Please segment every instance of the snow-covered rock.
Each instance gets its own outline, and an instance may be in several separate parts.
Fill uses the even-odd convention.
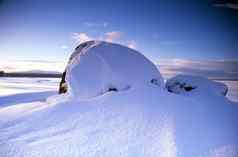
[[[75,51],[70,58],[70,60],[66,69],[66,82],[69,90],[69,94],[76,97],[81,99],[85,99],[101,95],[109,91],[124,91],[133,88],[138,85],[145,84],[149,82],[154,83],[162,88],[163,84],[163,79],[160,73],[155,65],[144,56],[140,53],[135,50],[129,48],[118,44],[109,43],[100,41],[91,41],[80,44],[75,50]]]
[[[198,76],[182,75],[178,75],[174,77],[167,80],[165,85],[169,92],[175,93],[178,94],[187,94],[185,93],[196,94],[208,95],[212,94],[221,95],[225,96],[226,95],[228,91],[228,87],[224,84],[219,82],[213,81],[203,77]]]

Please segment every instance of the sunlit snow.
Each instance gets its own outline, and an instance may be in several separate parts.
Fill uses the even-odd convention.
[[[138,52],[119,45],[102,42],[96,42],[98,43],[86,49],[79,50],[85,53],[77,53],[75,58],[67,66],[67,82],[70,89],[68,93],[60,95],[56,95],[56,89],[52,90],[42,91],[38,94],[30,93],[25,93],[0,97],[0,156],[7,157],[40,157],[64,157],[68,156],[73,157],[99,157],[115,157],[119,156],[128,157],[150,157],[154,156],[169,157],[238,157],[238,107],[237,103],[232,102],[223,95],[219,94],[208,94],[204,97],[205,87],[194,95],[178,94],[168,91],[163,84],[163,78],[153,64]],[[107,90],[110,85],[119,90]],[[54,81],[47,84],[50,86],[54,84]],[[125,86],[130,87],[123,90]],[[40,88],[45,88],[44,85]]]

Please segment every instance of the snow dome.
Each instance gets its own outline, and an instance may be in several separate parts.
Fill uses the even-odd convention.
[[[114,91],[125,91],[136,86],[147,83],[153,83],[159,86],[163,86],[163,79],[160,73],[155,65],[144,56],[135,50],[129,48],[122,45],[99,41],[90,41],[81,44],[76,48],[74,52],[71,56],[68,65],[66,69],[66,74],[65,78],[68,89],[68,93],[79,98],[85,99],[101,95],[107,92]]]

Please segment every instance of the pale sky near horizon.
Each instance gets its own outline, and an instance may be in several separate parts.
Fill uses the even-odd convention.
[[[81,42],[92,39],[96,39],[119,43],[136,49],[155,62],[164,59],[168,61],[173,59],[188,60],[212,60],[215,62],[218,60],[225,60],[225,65],[226,69],[232,69],[233,73],[235,68],[229,68],[231,61],[238,61],[238,3],[234,0],[193,0],[183,0],[179,1],[173,0],[150,0],[146,1],[138,0],[123,0],[113,1],[107,0],[103,1],[69,0],[53,0],[49,1],[43,0],[0,0],[0,57],[5,59],[0,65],[0,68],[4,69],[13,70],[14,66],[20,70],[27,70],[36,69],[61,71],[67,61],[75,46]]]

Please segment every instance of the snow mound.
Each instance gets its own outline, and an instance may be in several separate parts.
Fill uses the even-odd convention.
[[[182,75],[178,75],[168,80],[167,80],[165,85],[169,92],[175,93],[178,94],[192,93],[195,94],[212,94],[221,95],[225,96],[226,95],[228,91],[228,87],[224,84],[219,82],[217,82],[198,76]]]
[[[82,99],[86,99],[101,95],[109,91],[124,91],[139,85],[149,82],[153,83],[159,86],[163,86],[163,79],[160,73],[155,65],[140,53],[134,50],[124,46],[117,44],[110,43],[99,41],[90,41],[80,44],[75,50],[75,51],[70,58],[70,60],[66,69],[66,82],[69,89],[69,94],[78,98]]]

